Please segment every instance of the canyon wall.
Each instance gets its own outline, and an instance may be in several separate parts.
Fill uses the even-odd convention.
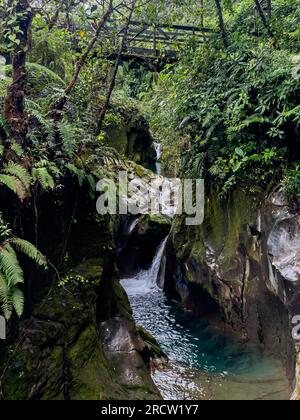
[[[186,308],[202,316],[222,319],[224,328],[236,334],[245,341],[250,341],[275,354],[280,356],[286,365],[291,384],[294,385],[296,357],[295,343],[292,337],[292,318],[300,313],[300,214],[297,209],[291,210],[281,193],[275,193],[266,198],[262,194],[252,195],[247,193],[242,189],[238,189],[225,200],[221,200],[217,194],[211,190],[207,198],[205,220],[203,226],[189,227],[185,226],[185,217],[178,217],[174,220],[162,268],[165,272],[164,290],[169,294],[179,296]]]

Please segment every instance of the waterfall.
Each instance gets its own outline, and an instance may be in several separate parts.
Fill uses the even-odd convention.
[[[148,285],[151,286],[156,286],[158,278],[162,260],[163,255],[168,238],[168,236],[160,245],[157,251],[150,269],[148,272],[149,273],[148,280]]]
[[[154,145],[156,153],[157,161],[159,161],[161,156],[161,144],[157,142],[154,142]]]
[[[161,157],[161,144],[157,142],[154,142],[154,145],[156,153],[156,172],[158,175],[162,175],[162,164],[159,162]]]
[[[151,267],[147,270],[143,270],[138,273],[135,277],[128,279],[122,279],[121,283],[124,288],[129,296],[143,295],[153,290],[158,288],[158,279],[163,255],[168,238],[167,236],[159,246],[152,263]]]
[[[137,219],[134,219],[131,223],[128,228],[128,236],[130,236],[132,232],[133,232],[135,228],[138,224],[140,219],[139,218],[135,218]]]

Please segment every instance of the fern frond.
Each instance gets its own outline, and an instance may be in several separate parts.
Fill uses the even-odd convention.
[[[36,72],[45,76],[49,79],[57,83],[62,86],[66,85],[65,84],[64,80],[56,73],[48,68],[42,65],[35,63],[27,63],[26,66],[29,72]]]
[[[31,259],[39,265],[45,268],[47,267],[47,261],[45,257],[40,253],[34,245],[27,241],[22,239],[16,238],[13,239],[9,241],[12,246],[19,252],[23,253],[23,254]]]
[[[24,185],[26,189],[30,188],[31,181],[31,177],[29,173],[25,168],[20,165],[13,162],[9,162],[3,171],[4,174],[13,176],[21,181]]]
[[[39,167],[37,168],[33,168],[32,171],[32,177],[35,181],[40,183],[40,184],[44,190],[54,190],[55,186],[55,182],[52,176],[49,172],[47,168],[43,167]]]
[[[70,163],[69,162],[66,166],[69,171],[78,177],[78,181],[80,186],[82,186],[85,178],[86,174],[84,170],[76,167],[74,164]]]
[[[61,140],[63,144],[63,148],[66,153],[70,156],[73,154],[76,146],[76,127],[69,123],[64,120],[57,124],[57,126]]]
[[[20,157],[21,156],[24,154],[24,150],[21,145],[18,144],[18,143],[14,143],[10,145],[11,150],[13,150],[16,154],[16,155]]]
[[[17,238],[11,238],[2,243],[0,247],[0,308],[7,320],[9,320],[14,310],[20,318],[24,309],[24,296],[22,291],[17,287],[19,283],[24,283],[24,274],[19,262],[16,251],[22,253],[33,260],[39,265],[46,269],[47,263],[46,259],[36,248],[36,247],[27,241]]]
[[[8,242],[0,251],[0,269],[7,281],[8,287],[13,286],[19,283],[24,283],[24,275],[23,271],[20,266],[17,256],[14,250]]]
[[[49,172],[55,177],[58,178],[62,176],[62,172],[61,171],[55,164],[51,163],[50,163],[48,167]]]
[[[51,120],[47,120],[39,111],[35,109],[30,109],[30,114],[34,117],[35,117],[42,129],[43,133],[47,138],[47,141],[51,141],[50,142],[55,140],[55,126],[53,121]]]
[[[23,293],[19,289],[14,286],[9,287],[6,279],[4,275],[0,271],[0,306],[3,313],[6,319],[9,320],[15,307],[16,312],[19,317],[22,315],[24,307],[24,297]]]
[[[42,76],[50,80],[51,81],[55,82],[60,85],[64,86],[65,83],[61,77],[47,67],[44,66],[36,63],[26,63],[26,68],[29,73],[36,73],[32,76],[39,77],[37,76]],[[7,65],[3,67],[3,69],[9,76],[12,72],[12,65]]]
[[[0,129],[1,127],[4,132],[5,132],[6,136],[9,136],[11,131],[10,127],[6,119],[3,115],[0,115]]]
[[[4,275],[0,272],[0,301],[3,302],[7,301],[7,300],[9,296],[9,286],[8,288],[7,282]]]
[[[13,312],[13,304],[12,300],[10,296],[8,296],[8,298],[4,301],[1,304],[1,308],[5,317],[7,321],[8,320],[10,319]]]
[[[21,201],[24,201],[28,196],[28,191],[25,187],[23,183],[17,178],[15,176],[3,174],[0,174],[0,184],[2,184],[12,191],[18,196]]]
[[[22,291],[18,289],[15,289],[13,294],[12,297],[12,303],[14,308],[16,312],[19,317],[23,314],[24,306],[24,295]]]

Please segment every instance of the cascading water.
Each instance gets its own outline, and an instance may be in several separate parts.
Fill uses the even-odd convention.
[[[166,238],[160,245],[154,258],[152,265],[149,270],[142,270],[138,275],[134,277],[129,279],[125,279],[121,281],[123,286],[127,292],[129,296],[136,295],[144,295],[148,292],[150,292],[154,289],[158,290],[157,281],[159,273],[162,258],[166,243],[168,238]]]
[[[139,218],[139,217],[135,219],[129,224],[128,228],[128,232],[127,233],[129,237],[133,232],[134,231],[138,224],[140,219]]]
[[[153,373],[153,379],[165,399],[176,400],[180,399],[193,400],[205,399],[218,400],[254,400],[258,399],[267,400],[288,400],[290,395],[290,387],[285,370],[280,361],[269,355],[260,352],[255,348],[240,343],[214,329],[206,322],[200,318],[184,311],[179,303],[169,299],[158,286],[163,284],[164,278],[159,279],[159,275],[163,276],[162,264],[164,252],[168,237],[159,246],[149,270],[143,270],[131,278],[121,280],[122,284],[128,295],[136,323],[143,327],[155,337],[170,360],[168,366],[157,368]],[[162,188],[158,199],[161,212],[171,220],[176,212],[176,204]],[[156,181],[159,185],[163,182],[170,183],[170,190],[175,192],[177,187],[176,182],[163,178],[162,166],[159,162],[161,155],[161,147],[159,143],[154,143],[157,155],[156,174]],[[127,232],[128,237],[137,226],[139,218],[130,222]]]
[[[156,166],[156,172],[158,175],[162,175],[162,164],[160,163],[161,153],[161,144],[159,142],[155,142],[154,145],[156,153],[156,163],[155,168]]]
[[[182,310],[180,304],[167,298],[157,284],[163,255],[168,237],[159,246],[150,270],[142,271],[133,278],[122,280],[122,284],[128,294],[136,323],[142,326],[154,336],[168,356],[170,361],[168,366],[156,369],[153,373],[153,378],[164,398],[174,400],[178,399],[195,400],[203,399],[266,400],[285,400],[289,398],[289,384],[281,363],[270,355],[262,354],[254,348],[240,344],[214,330],[202,319]]]
[[[160,270],[162,257],[164,252],[168,237],[161,243],[159,247],[157,252],[154,258],[153,263],[150,270],[148,278],[148,285],[151,287],[157,287],[157,283],[159,272]]]

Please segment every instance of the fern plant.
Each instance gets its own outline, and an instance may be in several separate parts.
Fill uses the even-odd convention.
[[[4,221],[1,212],[0,215],[0,234],[1,240],[5,240],[0,245],[0,307],[6,319],[9,320],[14,310],[20,318],[24,309],[24,297],[23,292],[19,289],[19,285],[24,283],[24,273],[20,265],[17,254],[21,253],[34,261],[38,265],[47,269],[47,262],[45,258],[36,248],[36,247],[27,241],[12,236],[12,232],[8,224]]]
[[[55,164],[51,162],[46,159],[43,159],[33,165],[32,172],[32,178],[34,182],[38,182],[44,190],[54,190],[56,185],[55,178],[59,178],[61,176],[61,172]]]
[[[6,119],[3,115],[0,115],[0,127],[4,132],[7,137],[10,135],[10,127]]]
[[[31,179],[30,175],[27,170],[22,166],[13,162],[9,162],[4,168],[0,174],[0,185],[2,184],[12,191],[18,196],[21,201],[24,201],[30,194],[30,189]]]
[[[55,139],[55,125],[53,121],[51,120],[46,119],[41,110],[35,108],[32,100],[31,103],[27,101],[27,106],[28,108],[30,103],[30,109],[28,110],[32,117],[34,117],[38,123],[41,129],[42,134],[44,135],[47,142],[49,142],[54,143]]]

